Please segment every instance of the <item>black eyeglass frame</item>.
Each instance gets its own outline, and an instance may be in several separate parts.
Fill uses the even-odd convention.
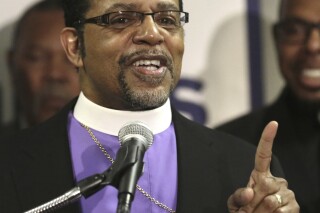
[[[130,12],[138,14],[141,16],[141,21],[140,25],[142,23],[146,15],[148,15],[152,16],[153,20],[154,20],[156,14],[167,12],[179,12],[180,14],[179,26],[176,27],[180,27],[189,22],[189,13],[184,11],[174,10],[167,10],[165,11],[160,11],[148,13],[139,12],[135,11],[119,11],[107,13],[102,15],[86,19],[82,20],[79,20],[75,22],[75,25],[80,25],[90,23],[95,24],[101,26],[107,26],[111,23],[108,22],[110,21],[109,18],[111,14],[120,14]],[[184,18],[183,22],[181,22],[181,14],[184,14]]]
[[[276,39],[281,39],[285,40],[285,38],[281,38],[280,34],[280,30],[286,25],[289,23],[295,23],[300,24],[300,25],[305,27],[304,39],[300,41],[288,41],[288,43],[296,43],[301,44],[306,42],[306,41],[309,37],[312,30],[316,28],[316,29],[320,30],[320,22],[318,23],[311,22],[298,18],[289,18],[291,19],[286,19],[274,24],[273,27],[273,32]]]

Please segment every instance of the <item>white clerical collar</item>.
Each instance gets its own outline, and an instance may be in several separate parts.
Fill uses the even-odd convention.
[[[74,109],[74,117],[80,122],[96,130],[112,135],[118,135],[119,130],[126,124],[130,122],[139,121],[145,123],[151,130],[155,134],[162,132],[170,126],[172,118],[170,103],[169,99],[164,105],[158,108],[152,110],[142,111],[128,111],[116,110],[100,106],[91,101],[81,92],[78,99]]]

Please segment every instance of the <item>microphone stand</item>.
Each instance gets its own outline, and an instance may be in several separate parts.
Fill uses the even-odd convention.
[[[51,212],[58,209],[62,207],[70,204],[78,200],[83,196],[87,198],[106,186],[111,185],[117,188],[119,187],[120,180],[124,172],[136,165],[137,161],[137,157],[128,154],[128,147],[123,147],[125,148],[119,150],[117,154],[116,160],[107,170],[100,174],[96,174],[88,177],[78,182],[77,186],[68,191],[64,194],[48,202],[30,210],[24,213],[34,213]],[[119,211],[118,209],[117,213],[124,213],[130,211]],[[132,199],[130,196],[130,203]]]
[[[78,183],[76,187],[73,188],[64,194],[42,205],[30,210],[24,213],[31,213],[50,212],[56,210],[62,207],[72,203],[78,200],[84,195],[84,196],[88,193],[94,193],[99,187],[105,177],[105,176],[101,174],[98,174],[91,176],[82,180]]]
[[[131,204],[134,198],[136,187],[137,182],[143,172],[143,168],[144,164],[142,160],[137,160],[132,166],[126,170],[123,173],[117,186],[118,190],[118,204],[117,213],[129,213],[131,208]],[[129,159],[130,157],[132,161],[136,161],[133,159],[143,159],[144,153],[146,149],[143,145],[133,138],[129,143],[133,146],[135,151],[131,152],[128,157]]]

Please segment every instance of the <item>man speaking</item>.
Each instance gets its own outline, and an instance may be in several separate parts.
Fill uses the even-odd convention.
[[[272,142],[278,125],[273,121],[266,127],[257,150],[252,146],[238,139],[204,127],[185,118],[170,106],[169,96],[179,80],[184,49],[184,34],[183,25],[189,21],[189,14],[183,11],[182,0],[65,0],[65,15],[66,27],[61,34],[61,40],[68,58],[79,70],[81,90],[80,96],[53,118],[40,125],[9,138],[1,139],[2,145],[0,184],[1,209],[5,212],[19,212],[29,210],[62,194],[84,178],[104,171],[112,165],[120,147],[117,135],[122,127],[129,122],[136,121],[144,123],[152,132],[154,137],[153,142],[144,154],[144,171],[137,184],[131,212],[180,212],[184,213],[201,212],[300,212],[292,191],[287,188],[287,183],[284,179],[274,176],[282,176],[281,168],[276,159],[272,161],[273,175],[270,170]],[[91,196],[60,209],[59,212],[116,212],[118,200],[118,188],[107,186]]]

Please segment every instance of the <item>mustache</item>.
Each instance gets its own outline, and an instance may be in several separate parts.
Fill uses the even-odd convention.
[[[147,49],[143,50],[141,50],[133,52],[130,53],[130,52],[122,56],[119,61],[120,66],[128,65],[132,61],[136,58],[143,56],[159,56],[164,60],[165,64],[169,69],[169,70],[173,70],[173,61],[172,57],[162,50],[158,50],[154,49],[153,50]]]

